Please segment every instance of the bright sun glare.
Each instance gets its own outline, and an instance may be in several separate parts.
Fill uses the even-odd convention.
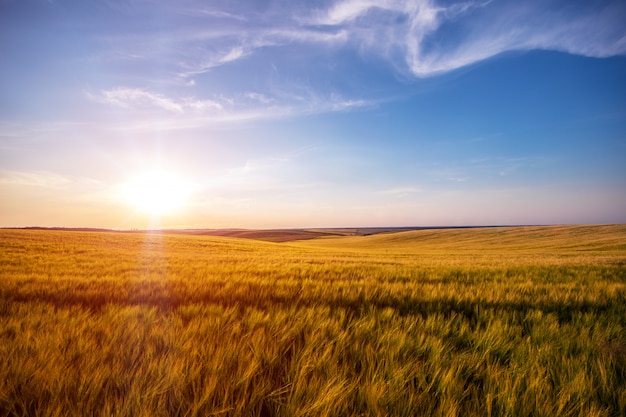
[[[142,174],[127,183],[123,187],[123,194],[127,202],[138,210],[148,213],[154,216],[172,213],[180,209],[185,205],[188,194],[188,188],[182,180],[173,174],[162,171],[150,171]]]

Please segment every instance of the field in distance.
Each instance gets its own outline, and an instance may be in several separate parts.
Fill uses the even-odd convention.
[[[342,228],[284,229],[173,229],[139,230],[135,229],[129,230],[119,230],[95,228],[85,228],[37,227],[19,228],[16,230],[46,230],[69,231],[97,232],[142,233],[154,233],[214,236],[244,238],[272,242],[284,242],[314,239],[324,237],[351,236],[364,236],[383,233],[395,233],[407,231],[422,230],[432,230],[482,228],[479,226],[471,226],[467,227],[376,227]]]
[[[552,416],[626,416],[626,225],[419,230],[358,236],[343,233],[305,240],[275,242],[193,234],[96,232],[45,230],[0,230],[0,416],[179,416],[404,416],[425,415],[448,416]]]

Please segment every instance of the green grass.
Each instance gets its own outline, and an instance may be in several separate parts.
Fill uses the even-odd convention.
[[[208,236],[0,230],[0,416],[405,416],[424,415],[447,416],[617,416],[626,415],[626,225],[416,231],[359,237],[333,237],[285,243]]]

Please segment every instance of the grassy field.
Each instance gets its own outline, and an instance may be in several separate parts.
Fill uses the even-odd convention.
[[[626,226],[588,226],[425,230],[367,236],[322,237],[304,241],[276,243],[225,237],[158,234],[17,230],[0,230],[0,416],[622,416],[626,414]]]

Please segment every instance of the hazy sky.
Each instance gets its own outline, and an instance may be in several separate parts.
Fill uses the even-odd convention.
[[[0,0],[0,226],[146,227],[152,216],[127,200],[144,177],[157,170],[164,200],[184,199],[184,203],[159,219],[162,227],[295,227],[595,223],[626,222],[626,3],[622,1],[493,1],[367,0],[330,1]]]

